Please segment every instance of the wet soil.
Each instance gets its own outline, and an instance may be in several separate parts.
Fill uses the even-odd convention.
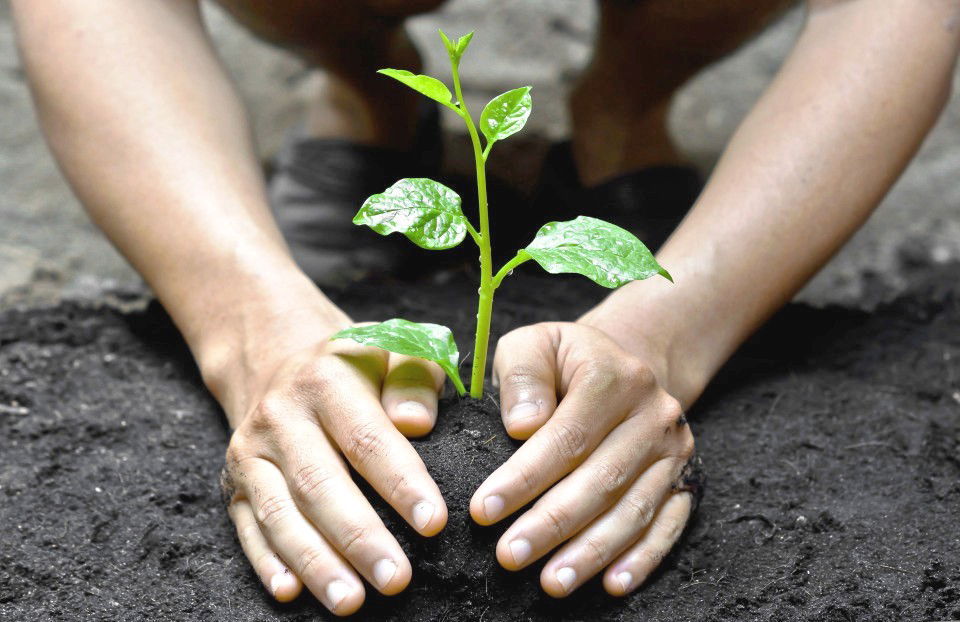
[[[404,621],[679,620],[960,620],[960,285],[960,265],[932,270],[907,296],[871,314],[794,306],[783,311],[733,359],[689,417],[709,479],[704,500],[684,537],[647,586],[627,599],[611,599],[594,580],[567,600],[555,601],[537,589],[539,566],[515,575],[497,567],[492,550],[502,528],[480,528],[470,521],[465,507],[474,488],[516,448],[501,430],[494,394],[480,403],[445,397],[437,430],[416,445],[446,497],[451,512],[449,528],[432,540],[419,539],[387,508],[378,508],[413,559],[414,581],[405,594],[390,598],[372,596],[355,619]],[[157,305],[132,313],[68,302],[51,308],[5,311],[0,318],[0,620],[327,620],[322,607],[308,595],[289,605],[273,604],[246,563],[222,506],[217,481],[228,436],[219,409],[205,391],[177,334]],[[358,320],[396,316],[447,323],[465,340],[471,332],[473,286],[459,276],[449,283],[358,285],[336,297]],[[604,294],[584,281],[517,275],[498,294],[495,334],[530,321],[572,319]]]

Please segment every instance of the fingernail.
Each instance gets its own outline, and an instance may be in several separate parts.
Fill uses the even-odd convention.
[[[375,563],[373,570],[374,579],[378,587],[382,589],[386,587],[395,575],[397,569],[397,565],[393,560],[387,559],[382,559]]]
[[[527,419],[537,416],[540,410],[539,404],[529,401],[523,401],[514,405],[507,414],[507,420],[511,422]]]
[[[617,574],[616,577],[620,584],[623,591],[628,592],[631,588],[633,580],[632,573],[624,571]]]
[[[422,403],[410,400],[408,401],[400,402],[395,407],[394,411],[396,415],[412,418],[420,418],[429,417],[429,413],[427,409]]]
[[[484,509],[484,513],[487,519],[492,521],[497,519],[503,511],[505,503],[501,495],[490,495],[485,498],[483,502]]]
[[[270,556],[265,563],[267,564],[262,570],[262,577],[269,577],[269,581],[265,581],[272,596],[276,597],[281,592],[296,589],[297,579],[293,573],[275,556]]]
[[[413,522],[417,529],[422,529],[430,522],[435,511],[435,506],[431,503],[427,501],[420,501],[413,507]]]
[[[285,588],[294,588],[296,583],[295,577],[288,571],[283,571],[273,575],[270,580],[269,590],[275,598],[279,592],[286,591]]]
[[[334,580],[327,585],[326,590],[327,599],[332,610],[336,610],[352,591],[351,587],[345,582],[341,580]]]
[[[529,541],[523,538],[518,538],[510,542],[509,545],[510,550],[516,564],[521,565],[530,555],[532,551]]]
[[[556,572],[556,577],[558,581],[562,586],[565,592],[569,592],[577,577],[576,571],[570,567],[563,567]]]

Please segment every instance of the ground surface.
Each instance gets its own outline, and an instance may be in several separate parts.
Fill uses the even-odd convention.
[[[438,430],[417,445],[449,502],[451,523],[439,538],[423,543],[401,528],[400,539],[413,557],[416,578],[406,594],[390,599],[372,598],[355,619],[404,621],[637,620],[960,620],[960,266],[933,270],[914,294],[874,314],[791,306],[730,364],[690,417],[709,479],[705,499],[685,538],[648,586],[624,601],[607,598],[594,581],[566,601],[555,601],[537,591],[534,570],[514,575],[498,569],[491,551],[500,529],[481,529],[471,524],[464,508],[473,489],[514,447],[501,431],[494,404],[445,400]],[[0,599],[1,620],[323,620],[322,608],[308,596],[288,606],[273,605],[244,560],[222,507],[216,482],[227,437],[218,409],[200,385],[178,338],[158,310],[129,314],[69,302],[49,309],[0,312]],[[338,299],[357,319],[400,315],[448,323],[461,338],[469,334],[471,286],[460,279],[445,288],[426,286],[402,293],[388,286],[359,286]],[[540,319],[568,319],[602,295],[588,283],[518,276],[501,291],[495,332]],[[392,513],[382,512],[389,525],[399,525]],[[536,290],[536,305],[522,297]],[[398,297],[399,309],[382,301]]]

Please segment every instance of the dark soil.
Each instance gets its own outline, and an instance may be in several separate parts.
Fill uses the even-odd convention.
[[[429,542],[412,536],[389,509],[381,513],[413,558],[414,582],[403,596],[371,597],[355,619],[411,621],[598,620],[960,620],[960,266],[931,273],[912,294],[872,314],[792,306],[783,312],[733,360],[690,417],[709,479],[705,498],[684,539],[646,587],[627,599],[611,599],[593,582],[562,602],[538,591],[538,567],[515,575],[496,565],[492,549],[501,529],[473,526],[465,510],[472,491],[515,447],[502,432],[493,396],[479,403],[445,398],[437,431],[416,445],[449,501],[450,525]],[[0,620],[327,620],[321,606],[309,595],[285,607],[271,601],[246,563],[221,504],[217,481],[228,436],[218,408],[202,387],[182,345],[159,308],[127,314],[107,308],[65,304],[50,309],[7,311],[0,319]],[[448,323],[462,339],[470,336],[474,286],[459,274],[451,285],[360,285],[337,298],[358,320],[401,316]],[[517,276],[504,287],[497,303],[496,332],[538,320],[572,319],[604,294],[584,281]]]

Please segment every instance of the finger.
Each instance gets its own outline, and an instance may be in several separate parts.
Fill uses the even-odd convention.
[[[678,492],[670,495],[658,512],[650,526],[641,539],[618,558],[608,569],[603,578],[603,583],[607,592],[615,596],[626,595],[644,583],[649,576],[667,555],[680,537],[689,519],[693,506],[693,495],[688,492]]]
[[[250,458],[242,464],[243,476],[238,479],[242,484],[242,493],[249,501],[258,524],[271,549],[277,552],[283,561],[330,611],[338,615],[347,615],[356,611],[364,601],[364,588],[360,579],[349,565],[329,544],[300,512],[289,492],[282,474],[274,464],[259,458]]]
[[[539,326],[533,326],[512,331],[499,340],[494,357],[493,378],[500,388],[501,414],[507,432],[512,438],[526,440],[546,422],[557,406],[556,348],[547,331]]]
[[[617,426],[582,465],[548,491],[504,533],[497,546],[497,557],[503,567],[512,570],[517,570],[531,563],[571,537],[622,498],[628,488],[655,460],[651,427],[638,415]],[[674,480],[667,477],[664,484],[666,491]]]
[[[676,459],[668,458],[657,462],[639,477],[617,503],[574,537],[554,555],[541,572],[541,584],[547,593],[555,597],[566,596],[605,567],[618,555],[639,538],[650,523],[665,497],[671,493],[672,483],[676,481],[680,468]]]
[[[551,418],[481,485],[471,500],[470,511],[474,520],[483,525],[491,524],[526,504],[555,482],[578,466],[597,446],[613,427],[632,412],[644,412],[647,406],[654,403],[652,376],[639,367],[634,370],[619,368],[585,366],[574,374],[566,394]],[[659,400],[649,412],[656,414],[657,425],[666,420],[674,421],[681,410],[678,403],[671,398]]]
[[[322,402],[315,405],[316,415],[335,444],[358,473],[421,535],[433,536],[445,526],[447,519],[447,508],[438,488],[418,454],[387,417],[375,392],[355,388],[355,383],[331,383]],[[321,371],[324,377],[343,377],[342,371]]]
[[[301,591],[303,585],[299,578],[287,567],[270,547],[257,523],[248,499],[233,501],[228,508],[228,512],[235,525],[242,549],[264,585],[278,602],[288,602],[296,598]]]
[[[608,431],[611,421],[599,418],[588,425],[588,421],[574,414],[577,410],[581,410],[586,404],[574,404],[577,400],[568,396],[559,406],[556,414],[527,441],[481,485],[471,500],[470,507],[471,516],[481,525],[492,524],[523,506],[576,467],[589,455]]]
[[[395,354],[391,354],[381,394],[381,400],[384,411],[400,432],[408,437],[419,437],[427,434],[432,430],[436,420],[438,394],[444,382],[445,375],[438,365],[417,358]]]
[[[289,435],[279,459],[291,495],[303,514],[317,527],[328,542],[342,555],[373,585],[384,594],[394,594],[404,590],[413,574],[409,562],[393,535],[389,532],[353,480],[344,464],[320,429],[313,423],[301,420],[291,422],[284,434]]]

